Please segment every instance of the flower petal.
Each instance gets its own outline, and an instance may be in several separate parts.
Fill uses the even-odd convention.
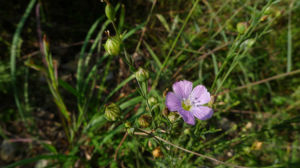
[[[167,108],[171,111],[180,111],[178,110],[182,109],[181,104],[181,100],[177,97],[175,93],[171,92],[167,92],[169,93],[166,96],[166,104]]]
[[[193,115],[190,111],[187,111],[183,109],[182,109],[178,111],[180,115],[181,115],[183,119],[186,123],[191,125],[195,125],[195,119]]]
[[[213,113],[213,110],[211,108],[204,106],[202,106],[196,107],[195,106],[191,108],[191,113],[196,117],[201,120],[206,120],[212,117]]]
[[[210,102],[211,98],[210,99],[210,94],[205,87],[206,86],[201,85],[197,85],[193,90],[190,96],[191,103],[195,105],[202,105],[207,103]]]
[[[180,81],[173,84],[173,90],[177,96],[178,97],[181,99],[187,99],[189,96],[191,94],[193,85],[192,82],[185,80],[181,81]]]

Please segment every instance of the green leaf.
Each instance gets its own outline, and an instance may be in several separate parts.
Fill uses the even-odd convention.
[[[145,26],[146,22],[144,22],[138,25],[138,26],[133,29],[132,29],[122,37],[122,40],[124,40],[128,38],[134,34],[136,32],[141,29]]]
[[[156,16],[163,25],[168,32],[170,32],[170,28],[166,20],[163,15],[159,14],[156,14]]]
[[[133,98],[125,102],[120,105],[121,110],[124,110],[125,108],[132,107],[143,100],[143,97],[142,96],[138,96],[138,97]]]
[[[76,96],[79,96],[79,94],[76,89],[71,86],[71,85],[64,81],[60,79],[58,79],[58,82],[60,86],[61,86],[66,90],[72,94]]]

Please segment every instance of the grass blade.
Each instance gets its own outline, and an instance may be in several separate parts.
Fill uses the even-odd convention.
[[[163,25],[168,32],[170,32],[170,28],[166,20],[163,16],[164,15],[158,14],[156,14],[156,16]]]
[[[24,116],[24,111],[22,106],[21,105],[18,94],[16,83],[16,65],[17,49],[20,38],[20,35],[24,25],[33,7],[36,2],[36,0],[31,0],[26,9],[25,12],[17,26],[16,30],[14,34],[11,48],[10,59],[11,77],[13,90],[14,94],[15,102],[18,109],[18,111],[23,121],[25,121]]]
[[[132,75],[123,81],[117,86],[116,86],[114,90],[110,92],[110,93],[106,98],[104,102],[107,102],[110,97],[125,85],[130,81],[134,79],[135,77],[134,73],[133,75]]]
[[[80,57],[78,62],[77,73],[76,75],[77,79],[77,89],[79,93],[80,93],[82,81],[83,75],[84,71],[83,73],[84,63],[84,53],[88,43],[93,33],[97,27],[99,23],[104,17],[100,17],[100,18],[95,21],[95,22],[91,27],[86,37],[83,45],[80,52]]]
[[[291,29],[292,21],[292,15],[293,1],[290,5],[290,9],[288,15],[288,35],[287,39],[288,37],[287,50],[287,72],[290,72],[292,68],[292,27]]]
[[[145,40],[144,43],[148,51],[153,58],[157,64],[160,69],[162,66],[162,65],[159,59],[156,54],[155,54],[151,48],[146,42]]]

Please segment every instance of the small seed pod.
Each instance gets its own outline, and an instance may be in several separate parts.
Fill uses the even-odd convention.
[[[149,74],[148,71],[140,67],[136,73],[135,74],[136,79],[140,82],[144,82],[145,81],[149,78]]]
[[[115,12],[114,8],[111,4],[107,4],[105,8],[105,13],[108,19],[112,21],[114,20],[115,16]]]
[[[149,127],[152,121],[152,117],[149,115],[142,115],[138,120],[139,125],[144,128]]]
[[[115,56],[119,55],[122,41],[121,40],[119,37],[115,36],[111,37],[108,37],[108,38],[104,46],[105,49],[108,54]]]
[[[116,121],[120,116],[120,110],[119,106],[114,103],[109,104],[111,105],[106,106],[105,111],[105,116],[107,120],[112,121]]]
[[[247,28],[247,23],[245,22],[239,22],[237,25],[237,30],[239,34],[244,34],[246,32]]]
[[[156,97],[150,97],[148,100],[149,105],[152,107],[158,103],[158,101]]]

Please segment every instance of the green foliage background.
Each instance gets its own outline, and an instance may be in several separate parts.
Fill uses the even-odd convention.
[[[0,20],[0,116],[1,155],[0,165],[6,167],[33,167],[45,162],[48,167],[284,167],[300,167],[300,52],[300,1],[294,0],[175,0],[136,0],[110,1],[116,12],[116,18],[113,22],[107,19],[104,12],[106,3],[94,0],[81,1],[77,0],[33,0],[29,1],[1,1]],[[172,114],[165,108],[165,94],[172,89],[172,83],[183,79],[193,81],[194,85],[203,84],[209,89],[215,101],[209,104],[214,110],[214,116],[206,121],[197,120],[196,126],[186,125],[178,115],[173,123],[169,118]],[[120,33],[122,37],[122,50],[118,56],[107,55],[103,46],[108,37],[104,30],[109,30],[112,36]],[[112,103],[118,104],[121,111],[117,121],[108,121],[105,117],[105,107]],[[135,78],[135,72],[141,66],[149,72],[149,79],[145,82],[138,82]],[[153,116],[149,127],[143,129],[137,120],[144,114]],[[245,33],[238,33],[236,26],[239,22],[247,25]],[[155,97],[159,102],[149,107],[148,98]],[[248,44],[252,39],[253,45]]]

